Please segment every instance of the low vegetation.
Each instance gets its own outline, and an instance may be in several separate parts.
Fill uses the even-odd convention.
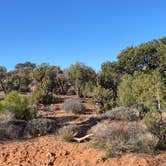
[[[37,107],[29,105],[29,102],[27,97],[16,92],[10,92],[10,93],[6,95],[3,101],[0,101],[0,111],[3,115],[3,111],[4,113],[8,112],[12,113],[16,119],[28,120],[34,118],[35,118],[37,109],[35,108]]]
[[[53,97],[53,94],[49,93],[45,94],[45,92],[41,90],[42,91],[38,91],[32,94],[29,99],[29,102],[33,104],[42,104],[46,105],[54,103],[56,103],[57,100],[54,95]]]
[[[138,121],[142,120],[149,111],[149,109],[145,106],[143,105],[145,104],[139,103],[141,104],[137,104],[130,106],[132,107],[117,107],[102,114],[97,117],[97,119],[101,121],[102,120],[116,120],[133,121]]]
[[[55,121],[50,119],[42,118],[37,118],[39,119],[35,119],[28,121],[28,122],[25,129],[25,135],[29,137],[41,136],[44,135],[49,134],[56,131],[58,126],[57,125]]]
[[[65,126],[59,129],[58,134],[58,135],[64,139],[65,140],[71,142],[69,141],[73,141],[73,138],[77,135],[78,131],[78,127],[75,125],[67,125],[69,126]]]
[[[143,125],[138,122],[125,122],[123,121],[119,122],[115,121],[109,122],[105,121],[105,122],[100,123],[92,128],[91,131],[94,135],[96,140],[99,144],[103,144],[106,149],[110,151],[114,154],[121,154],[125,152],[146,152],[150,153],[154,152],[155,149],[158,141],[157,137],[156,137],[147,130]]]
[[[66,101],[65,99],[64,105],[63,103],[62,109],[67,112],[70,113],[70,112],[76,114],[83,114],[85,111],[85,107],[81,101],[82,100],[76,99],[67,99]]]
[[[144,119],[144,123],[145,123],[149,131],[158,137],[159,140],[158,144],[158,148],[161,149],[166,149],[166,112],[164,111],[161,116],[157,111],[152,111],[150,112],[146,115]]]

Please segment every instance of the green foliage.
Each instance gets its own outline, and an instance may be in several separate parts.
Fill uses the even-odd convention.
[[[50,65],[46,63],[43,63],[36,68],[34,73],[33,76],[36,81],[39,82],[40,89],[44,91],[46,93],[52,93],[58,89],[61,84],[62,79],[60,79],[59,75],[63,74],[62,73],[61,69],[57,66],[50,66]]]
[[[133,81],[131,80],[133,80],[132,76],[128,75],[126,75],[124,76],[122,81],[118,87],[118,104],[122,106],[129,106],[136,103],[136,100],[133,93],[132,92]]]
[[[104,63],[101,66],[101,70],[98,74],[97,79],[99,85],[106,89],[111,89],[113,93],[112,97],[115,103],[117,96],[117,87],[120,81],[121,81],[122,73],[119,68],[119,66],[118,62],[110,62],[108,61]]]
[[[0,90],[3,90],[6,94],[6,86],[5,81],[7,73],[7,71],[6,67],[2,66],[0,66]]]
[[[70,87],[67,79],[65,76],[64,72],[60,72],[62,73],[57,74],[56,83],[56,87],[54,91],[56,94],[60,94],[64,95],[67,94],[69,87]]]
[[[93,103],[98,104],[101,110],[105,110],[104,111],[109,109],[113,107],[114,105],[114,101],[112,99],[112,91],[110,89],[106,89],[100,86],[96,86],[98,87],[94,87],[93,92],[93,97],[92,99]]]
[[[35,136],[40,136],[45,135],[49,133],[54,132],[57,128],[58,127],[55,121],[50,119],[47,119],[42,118],[38,119],[34,119],[30,121],[28,121],[28,123],[25,129],[25,135],[34,137]]]
[[[55,97],[54,98],[53,94],[49,94],[48,92],[48,94],[41,90],[39,91],[38,91],[34,93],[30,96],[29,101],[31,104],[51,104],[56,102],[57,101]]]
[[[16,85],[15,85],[18,91],[23,92],[27,92],[29,91],[28,86],[31,82],[33,79],[33,71],[36,67],[37,66],[33,63],[29,62],[24,62],[26,63],[20,63],[15,66],[15,71],[14,71],[10,74],[12,74],[12,81],[14,81]]]
[[[95,85],[94,84],[92,81],[87,81],[89,82],[86,82],[83,88],[82,93],[83,96],[89,98],[93,97],[93,90]]]
[[[158,107],[158,99],[159,101],[160,99],[160,104],[163,109],[165,105],[165,99],[166,95],[165,86],[162,78],[159,72],[159,71],[156,70],[148,74],[145,74],[135,73],[134,76],[129,75],[125,75],[122,82],[120,84],[118,88],[118,101],[119,105],[129,106],[133,104],[140,103],[145,103],[145,105],[152,109],[153,108],[154,109]]]
[[[76,94],[80,97],[82,94],[82,90],[85,85],[86,82],[90,81],[94,82],[95,80],[96,75],[94,70],[91,68],[81,63],[77,62],[76,64],[72,65],[65,71],[65,75],[69,82],[74,88]]]
[[[15,69],[18,69],[16,70],[21,69],[32,69],[36,68],[36,64],[30,62],[26,62],[24,63],[18,63],[15,67]]]
[[[22,119],[26,120],[34,118],[36,115],[36,111],[38,111],[34,108],[33,110],[28,104],[28,100],[27,97],[24,96],[16,92],[10,92],[10,93],[6,95],[4,100],[0,102],[0,111],[3,112],[8,111],[14,114],[14,116],[18,119]]]
[[[134,46],[128,47],[121,52],[118,56],[119,66],[121,70],[123,73],[132,74],[136,71],[149,72],[159,68],[160,63],[159,59],[160,59],[159,49],[161,46],[160,41],[156,40],[155,40],[145,43],[142,44],[137,47],[132,47]]]
[[[159,63],[160,61],[159,69],[160,73],[162,76],[164,80],[165,86],[166,84],[166,69],[165,71],[166,67],[166,44],[162,44],[158,50],[159,56]]]
[[[67,99],[66,101],[65,99],[64,105],[63,103],[62,109],[64,109],[64,111],[69,112],[67,113],[71,112],[75,114],[83,114],[85,111],[85,107],[79,99]]]
[[[98,74],[98,83],[103,87],[107,89],[116,89],[118,82],[120,81],[121,75],[120,70],[119,72],[119,67],[117,62],[110,62],[108,61],[104,63],[101,66],[101,70]]]

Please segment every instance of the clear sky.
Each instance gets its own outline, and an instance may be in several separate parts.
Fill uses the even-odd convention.
[[[117,55],[121,50],[130,45],[135,45],[156,38],[160,38],[166,35],[166,0],[0,0],[0,65],[6,66],[9,70],[14,68],[15,64],[20,62],[31,61],[38,64],[42,62],[47,62],[53,65],[58,65],[64,68],[77,61],[81,61],[97,70],[99,69],[101,64],[107,60],[114,61]]]

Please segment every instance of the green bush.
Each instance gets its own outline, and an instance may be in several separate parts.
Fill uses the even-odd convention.
[[[92,101],[94,104],[98,104],[99,105],[99,109],[103,111],[109,110],[111,108],[115,105],[115,101],[114,103],[112,96],[113,95],[111,90],[110,89],[106,89],[100,86],[96,86],[98,87],[94,87],[93,91],[92,95],[93,93]]]
[[[93,133],[96,140],[99,144],[103,144],[104,147],[109,151],[110,151],[115,154],[120,154],[124,152],[146,152],[150,153],[154,151],[157,144],[158,140],[155,136],[146,130],[140,123],[136,122],[132,122],[116,121],[112,121],[111,123],[107,121],[99,123],[91,129],[91,133]]]
[[[93,90],[95,85],[94,84],[92,81],[87,81],[89,82],[86,82],[82,90],[82,94],[84,98],[89,98],[93,97]]]
[[[153,110],[147,114],[144,119],[144,122],[151,133],[152,133],[159,138],[158,147],[160,149],[166,149],[166,117],[163,115],[166,115],[166,112],[164,112],[162,113],[163,117],[162,118],[164,119],[161,119],[161,115],[157,110]]]
[[[16,92],[10,92],[10,93],[6,95],[4,100],[0,102],[0,112],[10,112],[14,114],[15,118],[19,119],[28,120],[33,118],[37,115],[36,114],[37,109],[33,108],[32,110],[30,106],[29,106],[27,97],[24,96]]]
[[[60,136],[65,140],[71,142],[69,141],[73,141],[72,140],[77,133],[78,131],[77,130],[77,126],[75,125],[67,125],[69,126],[65,126],[59,129],[58,134]]]
[[[81,114],[85,112],[85,107],[79,99],[67,99],[66,101],[65,99],[64,105],[63,103],[62,109],[64,109],[64,111],[69,112],[71,112],[75,114]]]
[[[57,128],[58,127],[55,121],[55,120],[48,119],[42,118],[38,119],[35,119],[28,121],[27,125],[25,129],[25,135],[28,136],[32,137],[46,135],[46,134],[54,132]]]
[[[56,98],[51,94],[44,93],[44,91],[38,91],[34,93],[30,96],[29,100],[31,104],[51,104],[56,102]]]

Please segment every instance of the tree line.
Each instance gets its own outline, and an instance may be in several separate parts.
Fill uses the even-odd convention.
[[[119,53],[117,57],[117,61],[112,62],[108,61],[102,64],[99,72],[97,72],[91,67],[79,62],[72,64],[69,68],[62,70],[59,66],[49,65],[48,63],[44,63],[37,65],[31,62],[20,63],[15,66],[14,70],[8,72],[5,66],[0,66],[0,90],[6,94],[12,91],[22,92],[26,93],[30,91],[29,87],[33,82],[38,87],[37,89],[45,94],[67,95],[74,94],[80,97],[83,97],[91,99],[96,103],[98,103],[101,109],[107,110],[119,105],[128,106],[138,103],[143,103],[149,107],[160,110],[165,109],[166,97],[166,38],[162,38],[157,40],[153,40],[136,46],[131,46],[126,48]]]

